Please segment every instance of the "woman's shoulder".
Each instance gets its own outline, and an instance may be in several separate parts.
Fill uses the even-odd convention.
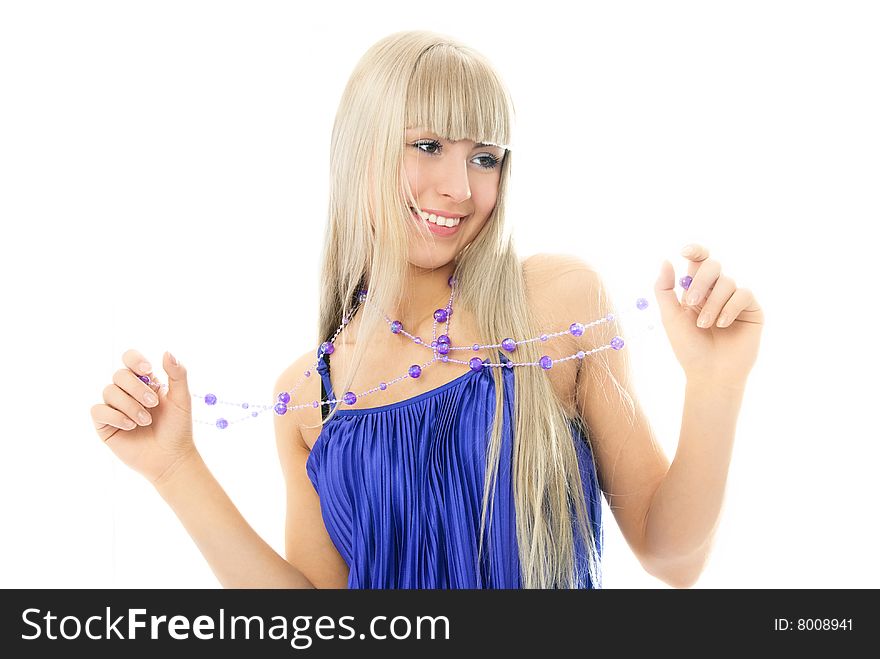
[[[285,367],[277,378],[274,386],[273,399],[281,392],[292,392],[291,405],[300,405],[305,401],[315,400],[320,397],[320,387],[321,375],[316,371],[317,355],[317,346],[314,352],[310,349],[295,359]],[[289,431],[295,428],[301,433],[302,441],[309,449],[315,440],[309,427],[320,423],[321,419],[319,410],[309,406],[292,409],[282,416],[275,415],[276,425],[285,428]]]
[[[544,304],[548,306],[548,311],[553,310],[566,316],[576,309],[581,313],[585,312],[584,305],[598,299],[596,293],[601,287],[601,279],[596,268],[580,256],[564,253],[548,253],[544,252],[532,255],[523,260],[522,265],[527,294],[534,304]]]
[[[595,293],[600,290],[601,282],[595,268],[579,256],[562,253],[538,253],[523,260],[523,273],[529,306],[542,326],[554,332],[566,329],[574,322],[589,322],[597,317],[603,299]],[[576,397],[580,369],[578,360],[559,361],[554,367],[551,382],[569,417],[577,416]],[[560,359],[573,354],[582,347],[576,338],[565,332],[560,338],[560,342],[544,346],[547,353],[554,359]]]
[[[522,261],[524,275],[531,278],[541,280],[556,278],[569,272],[596,272],[595,268],[583,258],[577,255],[565,253],[556,253],[540,252],[527,257]]]

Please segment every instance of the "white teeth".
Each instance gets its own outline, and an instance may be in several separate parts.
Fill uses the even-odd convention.
[[[457,226],[460,222],[462,218],[448,218],[427,213],[421,210],[417,210],[418,214],[424,219],[440,226],[451,227]]]

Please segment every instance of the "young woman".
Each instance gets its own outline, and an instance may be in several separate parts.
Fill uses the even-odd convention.
[[[604,493],[626,540],[647,571],[675,587],[693,585],[706,560],[719,515],[740,402],[757,351],[764,316],[752,293],[737,286],[700,245],[690,253],[688,298],[678,302],[671,263],[664,262],[655,290],[667,336],[688,378],[683,423],[675,461],[670,465],[632,393],[627,351],[619,349],[610,301],[598,273],[579,257],[543,253],[521,261],[514,249],[505,215],[505,194],[510,184],[512,103],[498,75],[480,54],[440,34],[414,30],[390,35],[371,47],[356,67],[343,94],[332,135],[330,204],[324,245],[317,344],[284,370],[277,382],[276,439],[287,486],[286,557],[282,557],[247,524],[207,468],[193,442],[191,397],[185,368],[167,352],[162,359],[169,386],[159,386],[142,354],[130,349],[92,416],[98,436],[127,464],[147,478],[177,514],[225,587],[471,588],[599,588],[602,536],[600,491]]]

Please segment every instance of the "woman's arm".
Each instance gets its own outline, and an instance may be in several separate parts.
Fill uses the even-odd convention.
[[[270,547],[245,520],[208,468],[198,452],[193,452],[190,458],[181,462],[175,470],[154,484],[157,491],[174,511],[206,559],[222,585],[227,588],[313,588],[312,583],[297,569]]]
[[[577,395],[580,413],[591,432],[602,484],[612,510],[626,539],[646,571],[676,588],[693,585],[705,566],[720,516],[738,417],[744,392],[746,376],[755,359],[764,314],[747,289],[737,289],[730,277],[719,277],[720,265],[707,261],[708,251],[697,247],[696,259],[709,265],[703,272],[693,265],[691,290],[704,299],[713,281],[715,286],[702,310],[683,307],[675,296],[672,268],[668,263],[656,287],[665,327],[687,379],[680,441],[671,466],[636,398],[627,350],[608,350],[601,354],[611,373],[605,373],[600,363],[584,359],[578,378]],[[560,258],[554,298],[569,319],[581,316],[584,308],[590,310],[589,318],[597,318],[613,306],[599,274],[587,264],[570,257]],[[721,312],[737,322],[712,329]],[[699,311],[710,317],[708,329],[696,325]],[[579,342],[585,351],[593,336]]]
[[[321,429],[321,410],[308,406],[282,415],[273,415],[278,455],[286,485],[287,505],[285,528],[286,558],[301,571],[316,588],[344,589],[348,587],[349,568],[337,549],[325,525],[319,496],[309,476],[307,467],[311,451],[310,443],[304,437],[303,428],[310,428],[310,440],[315,441],[314,431]],[[310,350],[288,367],[276,381],[272,396],[282,391],[297,391],[296,399],[315,400],[321,397],[320,378],[312,378],[296,388],[305,371],[314,368],[315,356]]]
[[[167,388],[155,380],[152,367],[141,352],[131,349],[123,354],[124,367],[113,374],[113,383],[104,388],[104,403],[91,407],[91,416],[98,436],[124,463],[148,480],[176,513],[224,587],[287,587],[308,588],[314,584],[302,572],[276,553],[246,522],[206,466],[193,441],[192,399],[189,391],[187,369],[167,351],[163,355],[162,366],[168,376]]]
[[[667,474],[654,493],[645,523],[645,546],[657,563],[665,563],[664,572],[677,574],[677,583],[692,585],[697,579],[709,557],[712,539],[718,525],[735,436],[736,425],[745,386],[725,386],[717,383],[687,380],[682,425],[676,454]]]

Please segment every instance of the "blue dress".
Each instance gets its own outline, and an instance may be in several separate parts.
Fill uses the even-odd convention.
[[[482,560],[477,564],[486,457],[495,403],[493,378],[488,366],[480,371],[470,370],[450,382],[397,403],[362,409],[341,407],[323,427],[306,462],[307,473],[318,494],[326,530],[349,569],[349,589],[521,588],[511,472],[514,373],[502,367],[505,395],[503,436],[493,518],[487,521]],[[588,447],[577,424],[571,425],[580,463],[586,501],[599,556],[602,544],[601,495]],[[322,396],[335,399],[329,375],[329,355],[324,355],[317,368],[322,380]],[[582,588],[602,588],[586,576]],[[578,556],[586,556],[580,541],[575,549]],[[323,405],[324,417],[330,411]]]

